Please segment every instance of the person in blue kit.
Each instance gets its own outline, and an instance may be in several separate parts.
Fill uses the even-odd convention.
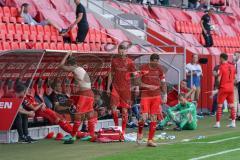
[[[200,93],[201,82],[201,78],[203,74],[202,73],[202,69],[200,64],[198,64],[198,55],[194,54],[192,57],[192,62],[187,64],[186,67],[187,82],[187,86],[188,88],[192,88],[194,86],[196,87],[196,91],[195,92],[194,97],[192,97],[193,100],[197,102],[198,102]]]

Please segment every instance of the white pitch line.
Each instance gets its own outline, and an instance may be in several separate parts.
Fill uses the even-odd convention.
[[[240,138],[240,136],[235,136],[237,137],[232,137],[218,140],[214,141],[206,142],[186,142],[183,144],[212,144],[219,143],[231,140]]]
[[[190,159],[191,160],[199,160],[207,158],[216,156],[228,153],[238,151],[240,150],[240,148],[236,148],[236,149],[227,150],[213,154],[209,154],[204,156],[199,157]]]

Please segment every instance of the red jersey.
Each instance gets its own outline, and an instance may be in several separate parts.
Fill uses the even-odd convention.
[[[116,57],[112,59],[111,68],[112,75],[113,79],[112,85],[114,86],[116,90],[124,90],[129,89],[130,91],[131,84],[131,80],[126,78],[127,77],[126,75],[130,73],[128,72],[134,72],[136,71],[134,63],[130,58],[128,58]]]
[[[30,105],[34,106],[34,107],[38,105],[39,104],[35,101],[34,97],[30,96],[31,95],[26,95],[24,99],[23,98],[23,103],[22,104],[24,108],[29,109],[31,109],[29,107]]]
[[[221,77],[220,81],[220,85],[219,89],[222,90],[226,91],[227,92],[233,92],[234,90],[234,84],[236,71],[235,66],[229,63],[223,63],[225,64],[221,64],[218,71],[218,75]]]
[[[142,79],[142,83],[149,85],[153,85],[158,87],[158,89],[154,90],[150,90],[150,89],[145,87],[141,87],[141,93],[142,97],[149,97],[156,96],[160,96],[160,93],[161,81],[165,79],[165,75],[160,65],[155,66],[153,67],[149,65],[151,64],[145,64],[141,66],[141,72],[145,73],[147,74],[143,74]]]
[[[174,106],[178,104],[178,86],[175,86],[173,90],[168,93],[167,100],[167,105],[172,106]],[[186,88],[181,88],[180,91],[181,93],[186,94],[188,93],[188,89]]]

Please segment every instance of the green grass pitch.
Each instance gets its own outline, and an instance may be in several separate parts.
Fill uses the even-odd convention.
[[[177,139],[173,140],[158,140],[159,146],[155,148],[148,148],[143,144],[139,146],[135,143],[130,142],[102,144],[98,143],[82,142],[78,141],[72,145],[65,145],[58,141],[52,140],[42,140],[34,144],[0,144],[0,159],[3,160],[185,160],[189,159],[196,160],[200,159],[213,160],[240,160],[240,125],[237,121],[237,128],[231,129],[225,127],[228,122],[228,115],[225,115],[222,119],[222,126],[219,130],[211,127],[214,125],[215,117],[207,117],[199,121],[199,128],[195,131],[186,131],[178,132],[172,131],[171,127],[164,131],[168,134],[175,135]],[[197,136],[206,136],[206,139],[196,140]],[[180,142],[184,139],[192,139],[192,141],[186,142]],[[129,132],[136,132],[136,130],[129,130]],[[156,134],[161,133],[158,130]]]

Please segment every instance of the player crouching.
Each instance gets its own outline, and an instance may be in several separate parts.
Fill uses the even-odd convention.
[[[173,121],[176,125],[177,127],[173,129],[178,131],[185,130],[195,130],[197,127],[197,119],[196,106],[192,103],[187,101],[186,96],[185,94],[181,93],[180,93],[178,97],[178,99],[180,103],[174,107],[169,108],[167,111],[167,113],[165,119],[160,122],[159,127],[163,129],[163,128],[168,122]]]

